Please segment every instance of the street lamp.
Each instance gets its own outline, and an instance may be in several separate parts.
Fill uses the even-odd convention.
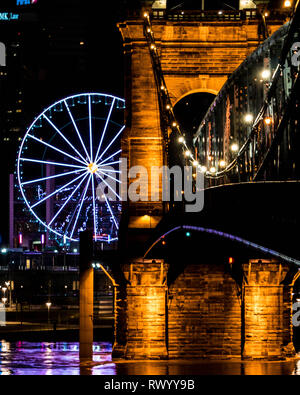
[[[48,324],[50,324],[50,309],[52,305],[52,303],[51,302],[47,302],[46,305],[48,309]]]
[[[9,280],[8,282],[5,282],[5,284],[9,292],[9,306],[11,309],[12,303],[12,284]]]
[[[269,80],[271,76],[271,71],[267,69],[264,69],[261,74],[262,79],[265,80]]]
[[[231,148],[231,151],[234,152],[238,152],[239,148],[238,144],[237,143],[233,143],[230,148]]]
[[[246,114],[244,119],[247,124],[251,124],[252,123],[254,118],[252,114],[248,113],[249,114]]]

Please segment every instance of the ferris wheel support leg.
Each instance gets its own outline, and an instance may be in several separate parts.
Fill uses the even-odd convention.
[[[46,184],[46,192],[47,196],[50,195],[51,191],[53,191],[55,186],[54,179],[49,178],[55,174],[55,170],[54,165],[47,164],[46,167],[46,175],[47,179]],[[53,213],[54,209],[53,204],[54,203],[53,198],[51,198],[46,201],[46,223],[48,224],[53,217]],[[45,244],[46,242],[46,247],[50,246],[49,235],[50,237],[49,230],[47,229],[46,237]]]
[[[92,266],[93,237],[91,231],[85,231],[80,234],[80,308],[80,361],[93,361],[93,306],[94,284],[94,270]]]

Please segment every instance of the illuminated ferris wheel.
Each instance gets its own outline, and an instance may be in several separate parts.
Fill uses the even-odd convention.
[[[94,93],[90,93],[68,97],[50,106],[37,117],[29,128],[22,142],[18,156],[17,169],[19,186],[26,205],[37,221],[54,234],[55,238],[61,238],[65,241],[78,241],[80,232],[87,229],[93,229],[94,241],[110,242],[117,240],[121,210],[119,169],[121,151],[120,146],[121,135],[124,129],[123,123],[125,103],[123,99],[109,95]]]

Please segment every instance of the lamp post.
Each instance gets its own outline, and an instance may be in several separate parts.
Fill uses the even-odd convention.
[[[5,282],[5,284],[9,292],[9,306],[11,309],[12,305],[12,285],[11,281],[7,281],[9,282]]]
[[[47,302],[46,305],[48,309],[48,324],[50,324],[50,309],[52,305],[52,303],[51,302]]]
[[[6,287],[2,287],[3,295],[4,299],[5,298],[5,294],[7,289]]]

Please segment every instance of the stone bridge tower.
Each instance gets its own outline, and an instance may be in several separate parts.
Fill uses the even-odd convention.
[[[198,14],[177,12],[179,14],[166,15],[160,10],[152,11],[152,25],[161,59],[162,67],[173,106],[186,95],[198,92],[205,92],[217,95],[228,77],[259,44],[259,36],[258,32],[259,18],[256,9],[246,11],[241,11],[233,14],[218,15],[217,11],[213,17],[211,11],[199,11]],[[125,68],[126,129],[123,135],[122,142],[123,157],[127,158],[129,167],[140,165],[147,167],[149,175],[152,166],[164,166],[166,157],[163,148],[163,139],[161,131],[159,107],[155,81],[149,49],[143,33],[143,11],[118,25],[124,42]],[[151,181],[149,178],[149,201],[135,203],[129,202],[124,208],[123,225],[126,235],[142,242],[147,235],[158,224],[164,213],[164,207],[162,202],[151,202],[150,196],[151,186]],[[284,23],[282,16],[269,21],[270,35]]]

